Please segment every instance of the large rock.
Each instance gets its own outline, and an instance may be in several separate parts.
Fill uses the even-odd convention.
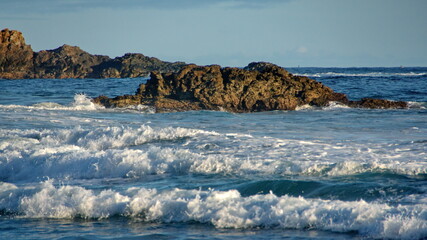
[[[158,112],[166,111],[209,110],[224,110],[234,112],[247,112],[281,110],[294,110],[301,105],[326,106],[330,101],[339,102],[356,107],[384,108],[405,107],[407,103],[401,102],[397,103],[385,100],[372,101],[367,99],[360,101],[349,101],[345,95],[334,91],[321,83],[306,77],[292,75],[284,69],[273,64],[261,62],[262,63],[252,63],[243,69],[237,68],[222,68],[217,65],[206,66],[188,65],[184,67],[177,73],[166,73],[152,72],[151,77],[146,84],[141,84],[135,95],[131,95],[109,98],[102,96],[94,99],[94,102],[109,107],[121,107],[142,104],[155,107]]]
[[[27,45],[21,32],[5,29],[0,32],[0,78],[29,78],[33,77],[32,75],[33,61],[33,51],[30,45]]]

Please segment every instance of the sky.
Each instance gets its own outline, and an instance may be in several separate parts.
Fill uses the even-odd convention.
[[[253,61],[267,61],[286,67],[364,67],[427,66],[427,0],[422,0],[0,0],[0,29],[7,28],[22,31],[27,43],[36,51],[56,48],[64,44],[78,46],[89,53],[105,55],[112,57],[122,56],[126,53],[140,53],[167,61],[182,61],[204,65],[216,64],[241,67]]]

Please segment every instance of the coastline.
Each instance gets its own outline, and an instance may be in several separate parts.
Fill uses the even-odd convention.
[[[10,30],[6,28],[0,32],[0,79],[38,79],[36,78],[49,79],[80,78],[127,78],[144,77],[148,76],[151,71],[168,72],[174,72],[179,70],[183,66],[187,64],[183,62],[168,62],[160,60],[154,57],[150,57],[137,53],[129,53],[113,59],[107,56],[101,55],[93,55],[83,50],[76,46],[71,46],[65,44],[55,49],[36,52],[32,50],[31,45],[26,44],[25,40],[21,32],[14,30]]]
[[[74,46],[64,45],[56,49],[33,52],[31,46],[26,44],[22,33],[15,30],[3,29],[0,34],[0,78],[12,79],[31,78],[130,78],[150,76],[149,82],[140,85],[135,95],[128,95],[111,98],[101,96],[94,99],[95,103],[107,107],[119,107],[141,105],[146,105],[155,108],[157,112],[200,110],[224,110],[232,112],[249,112],[283,110],[293,110],[304,105],[319,106],[325,106],[332,102],[337,102],[352,107],[375,108],[408,108],[408,103],[400,101],[393,101],[369,98],[353,101],[349,101],[346,95],[336,92],[321,83],[307,77],[293,75],[280,66],[265,62],[251,63],[243,69],[229,67],[223,68],[217,65],[201,66],[179,62],[172,63],[162,61],[156,58],[134,53],[112,59],[106,56],[98,55],[92,55]]]

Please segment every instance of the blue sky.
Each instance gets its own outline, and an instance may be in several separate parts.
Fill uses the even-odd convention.
[[[101,54],[115,57],[130,52],[135,52],[169,61],[182,61],[205,65],[210,64],[219,64],[223,66],[244,66],[253,61],[269,61],[285,67],[304,66],[332,67],[373,66],[427,66],[427,1],[423,0],[0,0],[0,28],[16,29],[23,32],[27,43],[32,45],[34,51],[57,48],[63,44],[76,45],[93,54]]]

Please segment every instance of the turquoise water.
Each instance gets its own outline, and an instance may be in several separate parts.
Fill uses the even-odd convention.
[[[324,108],[303,107],[296,111],[279,111],[247,114],[207,111],[153,114],[151,109],[143,107],[124,109],[103,109],[92,104],[89,98],[103,94],[113,96],[133,93],[144,79],[130,79],[0,80],[0,237],[7,239],[244,239],[350,239],[373,238],[422,239],[427,237],[427,68],[300,68],[289,70],[295,74],[309,76],[354,99],[370,97],[410,101],[411,108],[402,110],[385,110],[351,109],[336,103]]]

